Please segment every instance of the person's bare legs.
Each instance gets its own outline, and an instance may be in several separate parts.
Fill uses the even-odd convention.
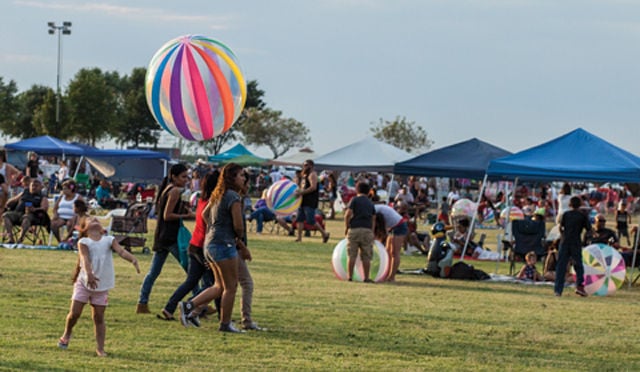
[[[67,315],[65,323],[65,327],[64,332],[61,339],[68,342],[71,337],[73,328],[77,322],[82,313],[85,303],[82,303],[75,300],[72,300],[70,307],[69,313]]]
[[[191,301],[194,307],[190,315],[196,315],[200,313],[202,309],[212,301],[220,297],[221,297],[223,291],[222,284],[222,275],[219,268],[215,264],[210,264],[212,270],[214,274],[214,285],[203,290],[195,297]]]
[[[389,254],[390,262],[390,272],[386,280],[391,282],[395,281],[395,276],[399,268],[400,262],[400,252],[401,248],[404,244],[405,236],[389,235],[387,242],[387,250]]]
[[[92,316],[94,324],[94,331],[96,339],[96,354],[101,357],[107,356],[104,347],[106,335],[106,326],[104,317],[106,306],[92,305]]]
[[[238,262],[237,264],[238,257],[217,262],[214,264],[219,267],[220,272],[222,276],[222,288],[220,316],[220,322],[224,324],[230,323],[238,284]]]

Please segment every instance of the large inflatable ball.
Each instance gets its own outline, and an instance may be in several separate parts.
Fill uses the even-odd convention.
[[[389,260],[388,255],[383,244],[376,239],[373,249],[373,256],[370,269],[370,278],[376,282],[384,281],[388,274],[389,268]],[[333,251],[332,260],[333,269],[335,274],[338,279],[344,280],[348,280],[348,267],[347,240],[343,238],[336,246]],[[364,281],[364,272],[359,255],[356,260],[352,279],[355,281]]]
[[[246,83],[235,55],[227,46],[216,40],[200,35],[187,35],[170,40],[157,51],[149,64],[145,81],[145,92],[148,106],[155,119],[163,129],[174,135],[192,141],[208,140],[229,130],[242,112],[246,99]]]
[[[272,184],[267,191],[266,200],[267,207],[273,211],[276,215],[283,216],[287,216],[292,214],[301,206],[301,197],[296,197],[294,193],[298,190],[298,186],[293,182],[287,179],[283,179]]]
[[[624,260],[620,253],[614,248],[605,244],[598,243],[587,246],[582,251],[582,255],[584,270],[584,286],[585,290],[589,295],[604,296],[613,295],[622,285],[626,276],[626,269]]]
[[[462,198],[464,199],[460,199],[453,204],[451,211],[451,215],[454,219],[463,218],[467,218],[471,219],[474,215],[476,213],[477,207],[475,203],[468,199]]]

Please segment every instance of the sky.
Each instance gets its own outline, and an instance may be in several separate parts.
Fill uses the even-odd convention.
[[[580,127],[639,156],[640,152],[640,2],[629,0],[333,0],[157,1],[1,0],[0,5],[0,78],[16,81],[20,92],[36,84],[56,87],[57,36],[47,34],[47,22],[71,21],[72,35],[62,35],[62,90],[79,69],[95,67],[128,75],[134,67],[146,67],[156,50],[170,39],[187,34],[201,34],[223,41],[234,51],[248,80],[257,80],[267,106],[301,122],[310,129],[312,150],[321,155],[369,136],[372,123],[402,117],[424,128],[436,149],[475,137],[513,152],[536,146]],[[267,148],[250,148],[262,156],[271,155]]]

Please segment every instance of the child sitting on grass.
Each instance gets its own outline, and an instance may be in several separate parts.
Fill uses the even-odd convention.
[[[113,236],[107,236],[103,235],[104,230],[99,220],[95,217],[90,217],[85,219],[80,229],[82,238],[78,241],[80,264],[76,271],[73,279],[74,287],[70,309],[66,318],[65,329],[63,334],[58,341],[58,346],[63,349],[67,349],[73,328],[80,316],[85,305],[90,302],[92,307],[92,317],[94,321],[94,331],[97,345],[96,352],[98,356],[103,357],[107,355],[104,348],[106,330],[104,315],[108,301],[108,292],[115,286],[115,277],[112,253],[114,251],[133,264],[139,274],[140,272],[137,259],[116,242]]]
[[[534,251],[530,251],[525,255],[525,259],[526,263],[521,269],[517,276],[518,279],[534,281],[534,282],[539,281],[544,281],[544,279],[540,273],[536,269],[535,265],[537,261],[537,256]]]

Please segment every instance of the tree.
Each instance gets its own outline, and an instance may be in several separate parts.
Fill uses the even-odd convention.
[[[60,124],[56,120],[56,95],[52,88],[47,91],[41,104],[36,107],[33,111],[32,123],[34,128],[39,135],[50,135],[54,137],[60,138],[64,137],[63,133],[64,125],[64,121],[62,120],[64,117],[62,108],[64,107],[62,99],[60,105],[61,112],[60,113]]]
[[[131,143],[136,147],[143,143],[157,145],[159,139],[155,132],[161,129],[155,120],[148,108],[145,95],[145,82],[146,68],[133,68],[131,75],[124,78],[126,83],[121,86],[123,101],[122,120],[119,121],[112,132],[118,143],[123,144]]]
[[[247,83],[247,97],[244,108],[242,113],[234,125],[226,132],[213,138],[210,140],[198,142],[193,142],[188,145],[189,148],[197,146],[204,150],[208,154],[218,154],[226,143],[237,140],[241,137],[243,123],[246,121],[246,111],[251,108],[263,109],[266,105],[262,98],[264,95],[264,91],[258,88],[258,83],[256,80],[252,80]]]
[[[282,111],[273,110],[268,108],[261,110],[255,108],[251,108],[245,111],[246,117],[241,129],[245,138],[246,143],[261,146],[267,146],[273,153],[274,159],[284,154],[292,148],[305,145],[310,142],[309,129],[305,127],[303,123],[291,118],[282,118]]]
[[[78,139],[82,142],[95,146],[96,141],[100,140],[107,135],[116,120],[117,104],[116,96],[113,87],[109,85],[106,77],[98,67],[91,69],[81,69],[74,77],[67,89],[68,104],[70,120],[69,125],[69,132],[71,136]]]
[[[15,122],[18,110],[18,106],[16,97],[17,89],[16,83],[12,80],[5,84],[0,76],[0,128],[5,134],[12,135],[16,128]]]
[[[49,133],[44,131],[45,127],[49,128],[51,123],[55,124],[55,93],[52,88],[39,85],[33,85],[29,90],[19,93],[16,98],[17,106],[17,110],[12,127],[3,127],[3,131],[8,135],[19,138],[29,138]],[[53,121],[43,125],[42,120],[45,120],[44,114],[40,112],[42,104],[47,101],[47,97],[53,100]],[[39,123],[34,122],[36,119],[40,121]],[[61,110],[63,106],[61,103]]]
[[[394,121],[387,121],[380,118],[378,123],[372,122],[370,129],[375,138],[404,150],[410,153],[416,151],[428,150],[435,143],[428,137],[427,132],[421,126],[417,126],[414,121],[407,121],[406,117],[397,116]]]

